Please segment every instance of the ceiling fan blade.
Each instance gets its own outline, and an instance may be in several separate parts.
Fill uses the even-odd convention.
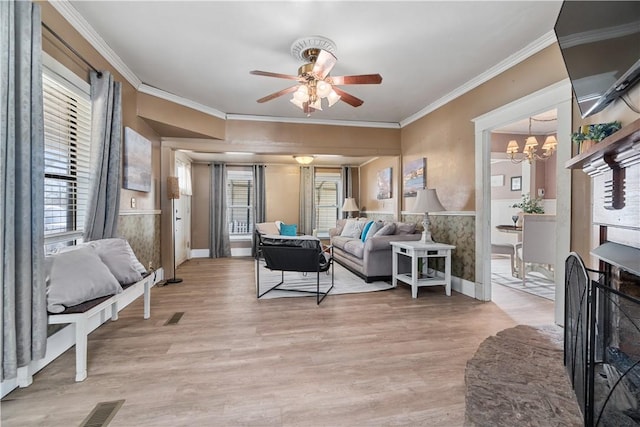
[[[382,81],[382,76],[379,74],[368,74],[364,75],[340,76],[332,76],[327,79],[328,82],[333,85],[340,85],[363,84],[380,84]]]
[[[255,75],[271,77],[287,79],[296,80],[298,80],[298,76],[289,75],[277,73],[262,71],[256,70],[252,70],[254,71],[250,71],[250,74]]]
[[[336,87],[333,87],[333,90],[341,97],[340,100],[345,102],[350,105],[354,107],[357,107],[363,104],[364,101]]]
[[[311,72],[319,78],[317,79],[323,80],[330,72],[337,62],[337,58],[333,54],[325,50],[321,50],[316,60],[313,68]]]
[[[286,94],[291,93],[296,91],[298,87],[298,85],[296,85],[271,94],[257,100],[258,103],[263,103],[271,100]]]

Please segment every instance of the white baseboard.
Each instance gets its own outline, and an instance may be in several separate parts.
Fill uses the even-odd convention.
[[[251,256],[251,251],[253,250],[249,247],[250,248],[232,248],[231,251],[232,257],[244,257]]]
[[[190,258],[209,258],[210,256],[210,250],[208,249],[191,249],[191,253]]]
[[[24,385],[19,383],[19,379],[30,378],[36,373],[42,369],[69,349],[75,345],[75,331],[73,323],[65,327],[47,338],[47,350],[44,358],[39,360],[33,361],[27,366],[19,369],[18,376],[12,379],[6,379],[0,383],[0,398],[4,398],[9,393],[20,385]],[[87,327],[88,331],[92,331],[99,327],[103,323],[111,319],[111,315],[110,308],[105,308],[105,315],[95,315],[89,319]],[[160,267],[155,273],[154,285],[164,279],[164,271]],[[132,298],[129,300],[123,300],[122,309],[137,298]],[[75,366],[70,369],[72,375],[75,370]]]
[[[471,282],[467,280],[452,276],[452,290],[463,294],[472,298],[476,298],[475,291],[475,283]]]

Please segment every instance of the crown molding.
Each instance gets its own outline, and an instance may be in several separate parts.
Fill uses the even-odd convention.
[[[374,122],[358,121],[336,120],[329,120],[305,118],[288,118],[268,116],[258,116],[234,114],[227,114],[227,119],[230,120],[255,121],[268,122],[289,123],[308,124],[361,127],[374,128],[399,129],[400,127],[399,123],[389,122]]]
[[[122,74],[128,82],[138,89],[142,82],[137,76],[124,62],[109,46],[95,30],[79,13],[71,4],[68,0],[57,0],[48,2],[96,49],[120,74]]]
[[[153,96],[178,104],[216,117],[225,120],[229,117],[227,114],[211,107],[206,106],[182,97],[142,83],[138,88],[139,92]]]
[[[494,77],[518,64],[533,55],[544,49],[557,41],[554,31],[551,30],[539,38],[522,49],[483,73],[477,76],[463,85],[414,114],[404,119],[400,123],[400,127],[404,127],[423,117],[433,111],[475,88]]]

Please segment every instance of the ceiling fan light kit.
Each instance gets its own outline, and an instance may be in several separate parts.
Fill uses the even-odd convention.
[[[299,84],[282,90],[258,99],[259,103],[266,102],[286,94],[293,93],[290,102],[305,112],[309,116],[313,111],[322,110],[322,99],[326,99],[329,108],[340,100],[354,107],[362,105],[363,101],[336,87],[340,85],[359,84],[380,84],[383,78],[378,74],[332,77],[328,75],[338,60],[335,55],[336,49],[335,43],[329,39],[321,36],[313,36],[297,39],[291,46],[291,53],[295,58],[307,62],[299,67],[297,76],[254,70],[250,74],[294,80],[298,80]]]

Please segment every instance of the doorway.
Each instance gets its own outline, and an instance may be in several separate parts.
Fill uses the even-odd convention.
[[[476,189],[476,245],[475,298],[486,301],[491,301],[491,167],[491,134],[492,130],[521,119],[553,109],[557,109],[557,129],[558,141],[556,175],[557,210],[555,279],[556,287],[554,316],[556,323],[562,325],[564,313],[564,288],[562,284],[564,276],[564,259],[569,252],[570,244],[571,172],[563,167],[565,163],[571,156],[571,118],[572,95],[570,81],[566,79],[474,119],[475,127]]]

